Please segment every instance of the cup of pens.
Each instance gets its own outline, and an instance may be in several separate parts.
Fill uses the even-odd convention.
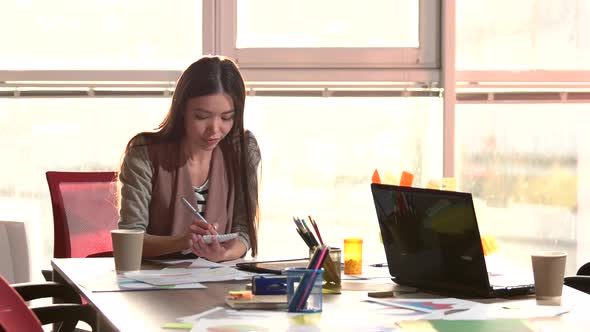
[[[323,277],[323,285],[324,293],[333,293],[339,294],[341,290],[341,266],[342,252],[340,248],[334,247],[328,247],[328,255],[324,261],[322,266],[324,270]],[[314,253],[317,248],[309,248],[309,255],[310,259],[313,257]]]
[[[324,261],[322,267],[324,268],[323,281],[323,287],[327,292],[339,294],[341,289],[341,248],[329,247],[328,255]],[[310,260],[318,248],[325,245],[316,222],[311,216],[308,216],[311,227],[307,224],[305,220],[297,217],[293,217],[297,232],[308,247]]]
[[[306,313],[321,312],[323,302],[322,293],[323,269],[314,269],[290,268],[283,271],[287,278],[287,292],[288,312],[301,312]]]

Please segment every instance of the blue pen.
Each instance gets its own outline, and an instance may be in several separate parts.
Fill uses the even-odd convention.
[[[193,214],[194,215],[200,219],[205,223],[208,224],[207,220],[197,211],[185,197],[181,197],[182,201],[184,204]]]

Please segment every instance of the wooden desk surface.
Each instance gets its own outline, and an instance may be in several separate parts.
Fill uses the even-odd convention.
[[[237,281],[217,283],[206,283],[207,288],[203,289],[181,290],[161,290],[113,292],[93,292],[81,286],[99,276],[111,273],[115,276],[113,258],[71,258],[51,260],[55,277],[62,280],[70,285],[87,299],[89,303],[97,309],[111,326],[120,331],[171,331],[160,328],[165,323],[174,322],[177,317],[193,315],[218,306],[225,306],[224,298],[229,290],[241,290],[248,281]],[[541,326],[543,331],[590,331],[590,317],[588,309],[590,305],[590,295],[578,291],[565,286],[561,302],[574,310],[558,317],[536,320],[535,325]],[[344,291],[339,295],[324,295],[324,303],[339,305],[345,304],[348,309],[363,310],[362,306],[367,304],[360,301],[366,298],[367,291]],[[391,288],[394,284],[386,279],[382,285],[371,285],[372,291],[376,288],[386,290]],[[406,297],[434,297],[427,294],[419,294],[407,294]],[[488,303],[508,300],[496,299],[475,300]],[[527,301],[535,302],[534,296],[528,296]],[[343,315],[342,319],[355,319],[355,317],[347,317]]]

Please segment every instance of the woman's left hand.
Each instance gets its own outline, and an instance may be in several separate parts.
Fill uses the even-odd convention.
[[[214,262],[218,262],[226,260],[226,248],[218,242],[217,238],[213,238],[210,244],[206,244],[202,236],[197,234],[192,233],[190,241],[190,248],[194,254],[198,256]],[[234,239],[224,243],[230,243],[236,240]]]

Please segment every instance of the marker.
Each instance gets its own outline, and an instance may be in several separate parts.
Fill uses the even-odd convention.
[[[185,197],[181,197],[182,201],[184,204],[193,214],[194,215],[200,219],[205,223],[208,224],[208,223],[204,217],[197,211]]]

